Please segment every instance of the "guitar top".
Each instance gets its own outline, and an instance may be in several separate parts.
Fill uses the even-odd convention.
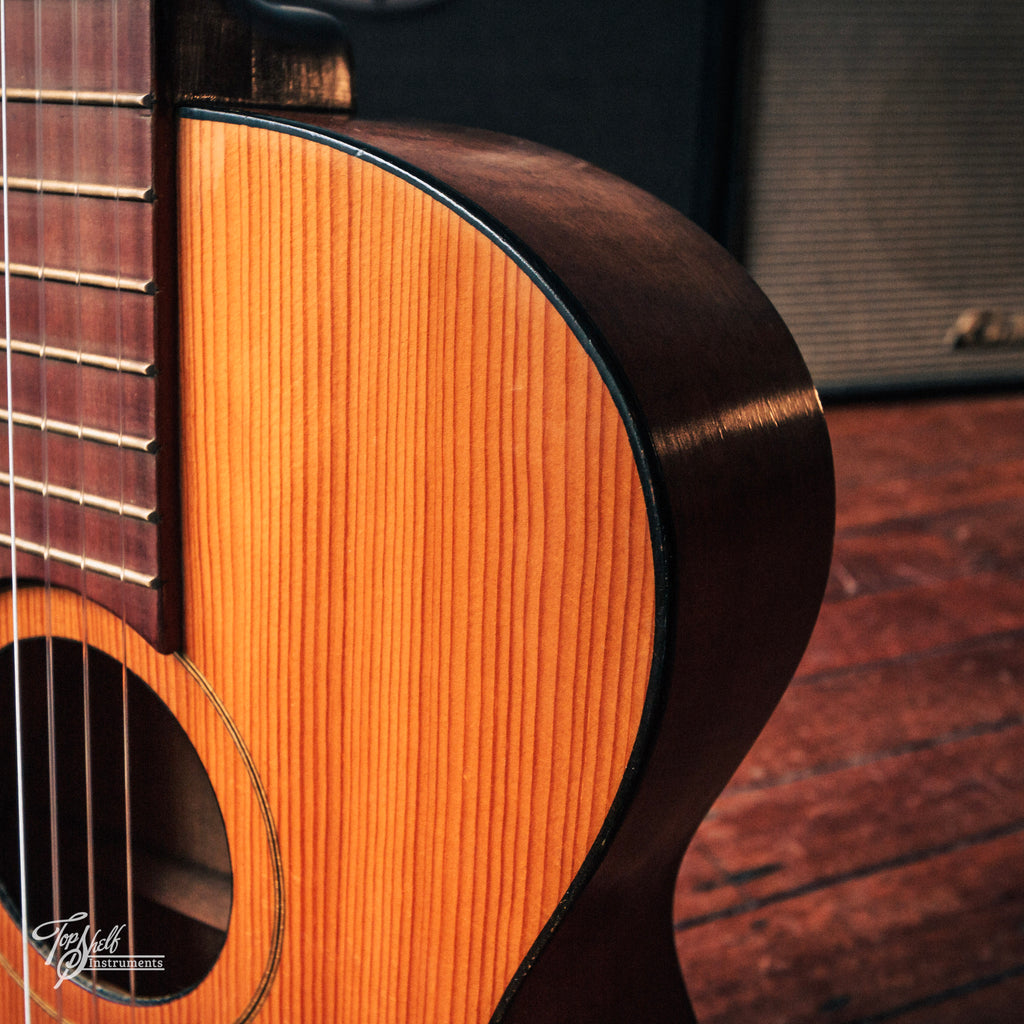
[[[765,297],[726,253],[674,210],[598,169],[533,144],[473,130],[364,123],[348,117],[348,68],[329,45],[342,5],[258,2],[148,6],[121,0],[9,1],[10,317],[3,530],[16,567],[0,600],[0,1019],[80,1022],[374,1022],[441,1024],[691,1020],[670,918],[676,872],[690,837],[780,698],[810,634],[827,574],[833,517],[831,454],[818,400],[793,340]],[[230,60],[216,82],[203,75],[216,50],[249,53],[245,84]],[[62,84],[50,54],[74,52],[74,75]]]

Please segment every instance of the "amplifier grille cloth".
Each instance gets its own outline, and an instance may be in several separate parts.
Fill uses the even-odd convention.
[[[746,257],[752,272],[789,324],[822,391],[894,386],[1024,380],[1023,315],[1008,332],[1014,314],[1024,315],[1024,4],[1019,0],[859,0],[764,0],[754,110]],[[1002,342],[953,349],[950,328],[969,309],[1002,316]]]

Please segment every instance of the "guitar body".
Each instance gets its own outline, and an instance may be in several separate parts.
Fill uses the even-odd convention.
[[[123,992],[91,992],[88,971],[64,981],[34,948],[29,977],[35,1015],[73,1022],[446,1024],[690,1019],[671,927],[672,886],[688,839],[778,701],[808,638],[827,573],[833,508],[829,447],[818,403],[792,340],[765,299],[726,255],[674,212],[604,173],[539,148],[477,133],[291,122],[190,110],[178,126],[182,650],[161,655],[113,613],[64,589],[20,588],[20,637],[56,636],[103,653],[151,689],[187,737],[211,796],[199,811],[174,795],[175,764],[155,771],[169,789],[135,798],[134,817],[153,822],[158,870],[145,895],[216,934],[191,968],[128,1004]],[[21,1020],[20,930],[0,914],[0,1020]],[[135,952],[173,962],[186,941],[162,926],[137,933]],[[173,834],[206,814],[224,841],[176,847]],[[166,756],[128,716],[132,764]],[[0,647],[10,645],[10,595],[4,595]]]

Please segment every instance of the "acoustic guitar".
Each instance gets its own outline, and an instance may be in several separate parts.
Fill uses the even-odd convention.
[[[677,213],[629,185],[563,154],[483,132],[355,121],[336,3],[4,0],[3,152],[5,335],[1,541],[11,557],[0,602],[0,1020],[119,1024],[440,1024],[690,1020],[670,915],[676,874],[688,840],[784,691],[816,616],[829,560],[833,502],[830,450],[819,403],[792,339],[767,300],[726,253]]]

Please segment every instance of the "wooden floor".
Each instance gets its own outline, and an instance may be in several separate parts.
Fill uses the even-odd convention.
[[[680,875],[676,911],[680,955],[698,1018],[704,1024],[733,1022],[843,1024],[890,1021],[906,1024],[999,1024],[1024,1019],[1024,398],[1014,395],[827,407],[837,469],[838,519],[833,573],[815,635],[794,682],[761,738],[698,833]]]

